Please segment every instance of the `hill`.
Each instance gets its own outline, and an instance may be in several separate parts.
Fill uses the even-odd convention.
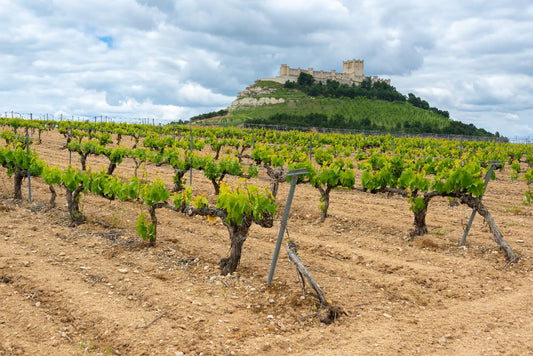
[[[407,97],[400,93],[392,86],[385,82],[366,80],[359,85],[349,85],[329,80],[324,84],[314,81],[312,76],[302,73],[296,82],[287,82],[283,84],[272,81],[258,81],[244,90],[227,110],[200,115],[190,119],[194,121],[210,118],[210,124],[224,123],[233,125],[246,124],[254,124],[311,127],[322,127],[343,129],[370,130],[399,133],[424,133],[487,136],[495,136],[482,128],[450,119],[448,112],[432,107],[424,100],[410,93]],[[216,114],[225,114],[224,117],[216,117]]]

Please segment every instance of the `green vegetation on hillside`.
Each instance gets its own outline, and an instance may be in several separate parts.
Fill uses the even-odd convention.
[[[190,118],[191,121],[195,121],[205,119],[219,116],[223,116],[227,114],[228,112],[228,110],[224,109],[221,110],[198,115]]]
[[[396,91],[394,87],[383,81],[378,81],[372,82],[370,78],[365,79],[360,85],[354,85],[342,84],[336,81],[329,80],[324,84],[315,81],[314,77],[306,73],[301,73],[298,78],[297,82],[287,81],[284,86],[286,88],[295,88],[313,97],[349,98],[361,97],[365,97],[369,99],[376,99],[388,101],[398,101],[403,102],[407,100],[402,94]]]
[[[250,95],[256,98],[264,96],[285,99],[285,103],[257,106],[259,107],[240,107],[230,112],[228,117],[223,118],[225,123],[240,124],[253,124],[310,127],[319,127],[362,130],[371,130],[400,133],[427,133],[484,136],[494,136],[493,134],[472,124],[466,124],[450,119],[448,112],[430,106],[428,102],[410,93],[407,97],[400,93],[392,86],[382,81],[372,82],[369,78],[358,85],[350,85],[328,80],[325,84],[318,82],[309,74],[301,73],[296,83],[288,81],[284,84],[268,81],[256,81],[255,86],[269,89],[270,93]]]

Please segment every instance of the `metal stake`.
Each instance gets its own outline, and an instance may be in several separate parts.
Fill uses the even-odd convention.
[[[267,282],[269,285],[272,281],[275,270],[276,264],[278,259],[284,233],[285,232],[290,210],[291,205],[297,181],[299,175],[306,174],[308,173],[307,169],[296,169],[288,172],[286,176],[292,176],[292,178],[289,193],[287,199],[287,201],[282,219],[278,236],[274,253]]]
[[[27,175],[28,179],[28,196],[30,204],[32,202],[31,193],[31,178],[30,167],[28,167]],[[29,149],[29,135],[27,131],[26,133],[26,148],[28,156],[30,152]]]
[[[310,135],[309,146],[310,144],[309,149],[309,159],[312,160],[312,153],[313,155],[312,148],[312,134]]]
[[[191,131],[190,135],[191,145],[191,154],[190,161],[191,159],[190,173],[190,177],[189,186],[192,186],[192,153],[194,148],[193,145],[193,137],[192,128]]]

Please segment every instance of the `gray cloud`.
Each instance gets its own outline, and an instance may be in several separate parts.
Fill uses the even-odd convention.
[[[276,76],[282,62],[294,67],[342,70],[342,60],[354,58],[365,59],[365,74],[390,77],[394,86],[403,93],[414,92],[438,108],[450,111],[452,118],[510,135],[515,132],[533,136],[532,111],[533,43],[529,38],[533,30],[533,7],[528,0],[512,1],[455,1],[438,4],[426,1],[406,2],[395,0],[384,3],[341,0],[266,0],[232,0],[221,2],[201,0],[131,0],[76,2],[68,1],[4,0],[0,9],[0,20],[4,27],[0,34],[0,110],[61,112],[82,115],[158,116],[167,119],[186,119],[190,116],[228,106],[238,92],[258,78]]]

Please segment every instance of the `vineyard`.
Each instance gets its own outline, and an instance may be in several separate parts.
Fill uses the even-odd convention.
[[[0,265],[2,305],[0,354],[82,354],[89,353],[140,354],[164,353],[209,354],[292,353],[296,354],[487,353],[523,354],[533,352],[533,338],[525,331],[532,326],[533,245],[531,240],[533,185],[533,148],[522,144],[322,133],[280,132],[264,129],[209,128],[67,121],[9,119],[0,119],[1,231]],[[297,254],[327,297],[321,298],[286,257]],[[283,237],[283,246],[272,284],[266,284],[278,233]],[[291,184],[296,182],[292,204],[288,198]],[[281,220],[285,209],[290,203],[288,221]],[[288,229],[279,231],[285,221]]]

